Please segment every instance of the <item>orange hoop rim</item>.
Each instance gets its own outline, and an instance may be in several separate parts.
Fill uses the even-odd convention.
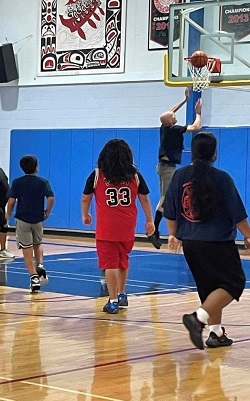
[[[208,57],[208,61],[213,61],[217,60],[222,61],[218,58],[214,57]],[[189,57],[185,57],[184,60],[191,62],[191,56]]]
[[[192,65],[191,61],[191,57],[185,57],[184,60],[189,63],[190,63],[190,67],[191,65],[195,71],[195,69],[199,70],[205,67],[211,72],[209,73],[213,73],[214,66],[215,66],[218,61],[221,66],[221,60],[219,58],[215,57],[208,57],[207,62],[203,67],[196,67]]]

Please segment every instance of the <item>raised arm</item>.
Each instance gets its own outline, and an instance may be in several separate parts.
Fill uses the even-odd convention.
[[[160,119],[161,123],[164,125],[172,125],[176,123],[176,121],[175,112],[177,111],[189,100],[190,92],[189,88],[186,88],[185,93],[185,100],[184,100],[176,105],[174,106],[170,109],[161,114]]]
[[[172,107],[169,111],[176,113],[189,99],[190,97],[190,88],[187,87],[185,90],[185,99],[181,102]]]
[[[191,132],[199,130],[201,127],[201,118],[202,100],[200,99],[198,99],[196,103],[195,108],[196,116],[194,121],[193,124],[187,126],[187,128],[186,132]]]

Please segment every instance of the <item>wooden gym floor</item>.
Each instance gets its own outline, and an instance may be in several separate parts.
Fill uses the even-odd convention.
[[[164,245],[161,251],[157,251],[149,244],[138,243],[131,255],[131,265],[128,282],[129,307],[116,315],[109,315],[101,312],[107,298],[105,289],[100,280],[93,240],[45,237],[44,243],[45,264],[50,280],[48,285],[38,294],[30,294],[28,289],[29,279],[20,251],[16,250],[14,238],[10,238],[8,249],[16,254],[15,260],[0,265],[0,400],[7,401],[191,401],[250,401],[249,371],[250,367],[250,288],[250,259],[247,253],[242,253],[243,263],[247,278],[247,287],[239,303],[235,302],[225,309],[223,321],[229,336],[235,340],[232,347],[200,351],[194,348],[181,321],[182,313],[192,313],[199,304],[193,281],[182,255],[171,255]],[[209,334],[205,328],[204,339]]]

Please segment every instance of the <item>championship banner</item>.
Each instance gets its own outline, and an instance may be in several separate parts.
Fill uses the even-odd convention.
[[[220,10],[220,30],[229,33],[234,33],[236,41],[239,41],[246,37],[250,34],[250,3],[241,4],[222,6]]]
[[[171,4],[181,3],[186,2],[181,0],[149,0],[149,17],[148,40],[148,50],[161,50],[168,47],[168,30],[169,12],[169,8]],[[177,20],[180,19],[176,11],[175,20],[174,41],[177,41],[179,38],[179,25]]]
[[[40,0],[39,17],[39,45],[38,76],[57,75],[71,75],[109,73],[119,73],[124,71],[125,39],[125,32],[126,0]]]

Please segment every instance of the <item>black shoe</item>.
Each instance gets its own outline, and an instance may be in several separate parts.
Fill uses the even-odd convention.
[[[160,232],[156,231],[150,236],[148,236],[149,241],[153,244],[156,249],[160,249],[162,244],[159,237],[159,233]]]
[[[207,347],[212,348],[222,347],[227,346],[231,346],[233,342],[233,340],[228,338],[225,332],[225,328],[223,326],[222,328],[223,332],[222,336],[218,337],[214,332],[210,332],[209,338],[207,339],[205,343],[206,343]]]
[[[197,319],[196,311],[192,314],[187,314],[183,315],[183,323],[188,330],[190,335],[190,338],[193,343],[198,349],[202,350],[204,349],[204,345],[202,337],[203,327],[204,329],[205,325]]]
[[[31,293],[35,293],[39,292],[40,288],[40,280],[38,275],[32,275],[30,278],[30,291]]]

